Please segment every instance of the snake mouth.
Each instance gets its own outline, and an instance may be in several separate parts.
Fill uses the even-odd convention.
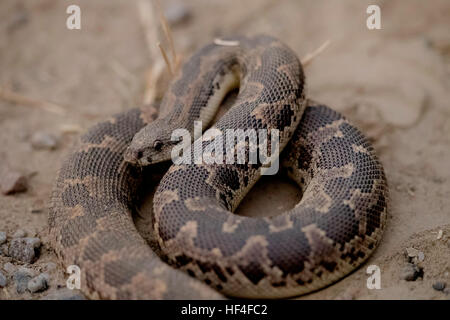
[[[167,161],[168,160],[163,157],[158,157],[158,155],[154,156],[150,155],[146,152],[142,150],[131,148],[133,147],[128,147],[124,153],[123,155],[124,161],[132,165],[142,167],[152,165],[158,163]]]

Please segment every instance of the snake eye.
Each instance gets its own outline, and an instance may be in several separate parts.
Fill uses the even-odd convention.
[[[159,140],[157,140],[155,141],[153,146],[156,151],[160,151],[162,149],[163,145],[163,143]]]

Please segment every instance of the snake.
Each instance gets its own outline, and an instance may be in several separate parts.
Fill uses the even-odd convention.
[[[244,298],[288,298],[319,290],[346,276],[368,259],[380,242],[387,221],[388,189],[384,170],[369,139],[342,115],[329,107],[306,97],[305,77],[301,63],[293,50],[276,38],[260,35],[229,37],[206,45],[191,56],[173,78],[161,102],[125,111],[95,125],[85,133],[67,155],[60,168],[52,192],[49,219],[49,233],[52,246],[63,266],[79,266],[81,290],[89,297],[96,299],[219,299],[231,297]],[[271,163],[281,162],[280,174],[284,174],[298,185],[301,199],[293,208],[280,214],[251,217],[232,213]],[[154,240],[151,244],[139,234],[132,220],[144,198],[143,185],[156,185],[150,229]],[[231,149],[230,161],[169,161],[177,147],[184,155],[194,157],[197,151],[208,150],[210,158]],[[255,146],[259,153],[277,143],[280,151],[268,162],[236,161],[239,147],[246,160]],[[228,92],[237,89],[238,93],[232,107],[217,121],[212,122]],[[267,130],[265,143],[256,146],[250,140],[252,130]],[[237,132],[226,149],[216,134],[230,129]],[[174,130],[183,128],[189,135],[182,139],[173,135]],[[158,171],[163,177],[154,178]]]

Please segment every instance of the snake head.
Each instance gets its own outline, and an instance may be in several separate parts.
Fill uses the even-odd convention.
[[[171,141],[171,133],[167,125],[162,121],[158,119],[149,124],[136,133],[124,154],[125,161],[135,165],[145,166],[156,163],[166,161],[171,159],[171,152],[172,148],[178,141]]]

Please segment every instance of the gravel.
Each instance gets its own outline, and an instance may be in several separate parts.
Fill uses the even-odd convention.
[[[49,280],[50,278],[48,274],[47,273],[43,273],[35,277],[28,281],[27,287],[30,292],[33,293],[40,292],[46,290],[48,287]]]
[[[33,270],[26,268],[22,267],[14,273],[13,278],[15,285],[17,293],[20,294],[24,293],[28,288],[28,282],[33,278],[34,274]]]
[[[7,285],[7,279],[5,275],[0,271],[0,288],[8,286]]]
[[[78,290],[71,290],[67,288],[63,288],[51,293],[50,293],[40,299],[43,300],[86,300],[86,299],[82,293]]]
[[[33,263],[39,253],[39,249],[41,245],[41,242],[39,238],[18,238],[12,240],[10,244],[9,249],[8,255],[13,258],[27,263]]]
[[[0,231],[0,245],[4,244],[5,243],[7,238],[6,233],[7,232]]]
[[[38,149],[38,150],[42,149],[53,150],[57,148],[58,144],[58,138],[52,134],[51,134],[44,132],[35,132],[31,138],[31,144],[34,149]]]
[[[422,275],[423,272],[422,271],[417,265],[410,263],[406,263],[402,271],[401,278],[407,281],[415,281],[418,277]]]
[[[441,281],[439,281],[435,282],[432,286],[434,290],[435,289],[437,291],[443,291],[445,289],[446,285],[446,283]]]

